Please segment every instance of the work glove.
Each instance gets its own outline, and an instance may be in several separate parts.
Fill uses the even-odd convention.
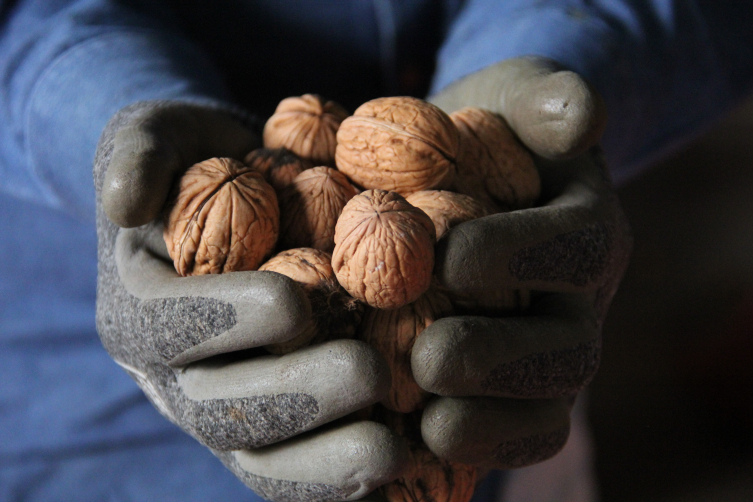
[[[466,314],[435,321],[418,337],[412,352],[412,369],[418,385],[437,395],[424,409],[420,431],[427,446],[439,457],[492,469],[517,468],[543,461],[558,452],[567,441],[574,396],[588,384],[599,366],[602,322],[628,261],[631,245],[629,228],[615,194],[602,155],[595,145],[604,129],[606,115],[601,97],[578,76],[544,59],[522,58],[505,61],[463,79],[429,99],[449,113],[469,105],[500,113],[526,147],[533,153],[542,179],[542,193],[538,207],[487,216],[458,225],[438,244],[435,271],[440,282],[458,301]],[[512,291],[532,291],[530,307],[518,313],[503,313]]]
[[[162,210],[174,181],[192,164],[215,156],[241,159],[260,142],[239,113],[216,106],[174,102],[143,102],[122,109],[108,123],[99,142],[94,169],[96,187],[99,269],[97,300],[97,328],[107,352],[135,380],[160,413],[212,450],[235,475],[265,499],[280,501],[354,500],[398,476],[405,467],[408,446],[385,426],[370,421],[335,420],[384,398],[390,386],[389,370],[380,354],[364,343],[353,340],[336,340],[281,356],[268,355],[261,347],[294,339],[309,321],[312,309],[303,291],[289,278],[270,272],[241,272],[180,278],[174,269],[162,237]]]

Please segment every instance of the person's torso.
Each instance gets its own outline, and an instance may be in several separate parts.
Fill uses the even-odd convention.
[[[421,0],[404,1],[374,0],[321,0],[314,2],[306,0],[225,0],[213,2],[171,0],[169,16],[186,33],[207,51],[226,78],[227,84],[242,106],[264,117],[272,113],[276,104],[283,98],[308,93],[317,93],[341,103],[351,111],[367,100],[386,95],[410,95],[422,97],[426,95],[434,68],[435,57],[443,36],[446,22],[457,13],[459,1]]]

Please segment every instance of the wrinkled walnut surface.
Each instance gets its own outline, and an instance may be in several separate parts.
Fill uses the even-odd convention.
[[[453,182],[456,172],[456,158],[459,145],[458,131],[452,121],[440,108],[419,99],[404,97],[392,97],[372,100],[360,106],[352,116],[343,121],[337,134],[336,164],[338,168],[357,184],[364,187],[395,191],[404,195],[420,190],[449,187]]]
[[[310,161],[301,158],[291,151],[285,148],[259,148],[250,152],[244,159],[244,164],[261,173],[266,181],[277,191],[281,191],[286,187],[302,172],[313,167]]]
[[[540,178],[532,157],[515,135],[501,116],[483,109],[472,107],[467,107],[453,112],[450,116],[460,134],[460,146],[457,158],[458,172],[455,189],[460,192],[471,196],[485,203],[492,203],[502,210],[513,210],[531,207],[540,195]]]
[[[388,396],[381,403],[389,410],[404,413],[409,413],[422,408],[431,394],[419,387],[414,378],[411,368],[411,353],[415,341],[422,331],[435,321],[453,314],[453,307],[448,297],[434,288],[430,288],[427,292],[414,302],[397,309],[372,309],[367,312],[358,330],[357,337],[375,347],[385,358],[390,368],[392,379],[392,383]]]
[[[428,289],[431,281],[434,258],[435,227],[430,218],[422,211],[411,205],[398,193],[379,190],[368,190],[352,198],[344,208],[336,226],[332,266],[340,283],[351,295],[373,307],[387,309],[398,308],[417,299]]]
[[[336,133],[342,121],[348,116],[348,112],[340,105],[332,101],[326,101],[316,94],[306,94],[302,96],[286,98],[279,103],[274,114],[270,117],[265,125],[263,133],[264,147],[273,148],[286,147],[301,157],[309,160],[315,165],[334,166],[334,160],[336,144]]]
[[[280,252],[261,266],[258,270],[277,272],[295,280],[302,288],[311,302],[313,315],[310,323],[298,336],[286,342],[265,346],[273,354],[284,354],[313,343],[318,343],[331,339],[352,338],[360,321],[363,310],[362,305],[347,295],[338,282],[331,265],[331,254],[319,250],[310,248],[297,248]]]
[[[277,240],[279,224],[279,212],[277,198],[273,188],[263,180],[262,175],[238,161],[227,158],[213,158],[194,165],[181,178],[167,215],[163,236],[177,272],[183,276],[224,273],[232,271],[255,270],[272,251]]]
[[[467,195],[441,190],[427,190],[413,193],[405,198],[409,203],[422,210],[430,217],[435,226],[437,239],[441,239],[451,228],[463,222],[485,216],[489,213],[484,205]]]
[[[329,252],[334,250],[334,238],[336,222],[346,204],[357,192],[344,175],[335,169],[324,166],[320,166],[301,172],[280,195],[281,216],[280,231],[280,244],[283,248],[310,247]]]

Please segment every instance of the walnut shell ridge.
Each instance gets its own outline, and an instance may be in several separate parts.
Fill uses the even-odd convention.
[[[539,197],[541,186],[539,174],[532,157],[507,124],[503,117],[490,111],[473,107],[468,107],[455,111],[450,116],[460,133],[460,145],[457,158],[458,174],[454,189],[459,192],[469,195],[484,203],[493,205],[502,210],[513,210],[531,207]]]
[[[376,308],[388,309],[397,308],[416,300],[428,289],[431,282],[434,259],[435,228],[430,218],[421,210],[411,205],[398,193],[381,190],[368,190],[354,197],[346,204],[336,225],[334,241],[335,245],[332,264],[340,284],[354,297]]]
[[[274,113],[266,122],[263,132],[264,147],[275,148],[284,147],[292,151],[301,157],[309,160],[315,165],[334,166],[334,160],[336,144],[336,133],[341,123],[348,115],[347,110],[333,101],[326,101],[320,96],[313,94],[306,94],[299,97],[290,97],[282,100],[278,105]]]
[[[349,200],[359,192],[342,173],[330,167],[320,166],[301,172],[280,195],[281,218],[280,227],[280,244],[281,248],[309,247],[331,252],[334,248],[334,237],[336,223],[343,209]]]
[[[177,272],[182,276],[223,273],[232,271],[255,270],[273,250],[277,241],[279,226],[279,210],[275,190],[263,180],[262,175],[238,161],[227,158],[213,158],[194,165],[180,178],[168,207],[163,236],[170,256],[173,260]]]
[[[337,134],[336,164],[338,168],[355,183],[368,189],[379,189],[395,191],[404,195],[420,190],[450,187],[456,175],[456,158],[459,146],[459,138],[457,129],[447,114],[437,107],[420,99],[405,97],[378,98],[363,104],[349,117],[343,121]]]
[[[425,212],[431,219],[435,226],[438,241],[453,227],[464,222],[485,216],[489,213],[485,206],[468,195],[442,190],[427,190],[413,193],[406,197],[406,201]]]
[[[331,254],[311,248],[298,248],[283,251],[274,256],[261,266],[259,270],[280,273],[296,281],[306,294],[312,306],[312,317],[306,328],[297,336],[288,341],[265,346],[272,354],[286,354],[312,343],[318,343],[331,339],[352,338],[361,319],[363,311],[363,305],[347,295],[338,282],[331,265]]]
[[[301,158],[291,151],[285,148],[258,148],[248,153],[244,159],[244,164],[256,170],[262,174],[264,178],[276,191],[280,191],[292,183],[296,176],[305,170],[312,168],[313,164],[309,161]]]

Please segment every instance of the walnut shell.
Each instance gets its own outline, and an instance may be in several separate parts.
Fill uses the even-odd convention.
[[[310,247],[330,252],[334,249],[335,226],[342,210],[350,199],[358,193],[343,174],[335,169],[324,166],[320,166],[302,172],[294,180],[280,195],[281,218],[280,229],[280,244],[283,248],[302,247]]]
[[[373,307],[386,309],[397,308],[417,300],[430,286],[434,262],[435,227],[430,218],[422,211],[412,206],[399,193],[380,190],[368,190],[352,198],[346,205],[336,225],[334,250],[332,264],[339,282],[351,295]]]
[[[255,270],[272,251],[277,241],[279,225],[279,210],[275,190],[264,181],[261,174],[235,160],[227,158],[213,158],[194,165],[180,178],[168,209],[163,235],[168,251],[178,273],[182,276],[223,273],[232,271]]]
[[[331,339],[353,338],[363,312],[363,305],[347,295],[338,282],[331,266],[331,254],[319,250],[308,248],[298,248],[280,252],[260,267],[259,271],[270,271],[282,274],[296,281],[302,288],[311,302],[313,316],[309,324],[300,335],[289,341],[265,346],[273,354],[284,354],[313,343],[319,343]]]
[[[456,158],[459,145],[458,131],[451,120],[440,108],[419,99],[404,97],[392,97],[372,100],[360,106],[352,116],[343,121],[337,135],[336,163],[338,168],[357,184],[364,187],[395,191],[404,195],[421,190],[449,187],[453,183],[456,173]]]
[[[301,157],[309,160],[315,165],[323,165],[334,166],[334,160],[336,144],[336,133],[342,121],[348,116],[348,112],[340,105],[332,101],[326,101],[316,94],[306,94],[299,97],[290,97],[283,100],[279,103],[274,113],[266,122],[263,133],[264,146],[270,148],[286,147]]]
[[[435,225],[437,240],[441,239],[451,228],[463,222],[482,217],[488,214],[487,208],[470,196],[449,191],[433,190],[427,190],[413,193],[405,198],[408,202],[426,213]]]
[[[411,368],[411,353],[415,341],[422,331],[436,320],[453,314],[453,307],[448,297],[435,288],[431,288],[415,302],[396,309],[387,310],[375,309],[368,310],[358,328],[357,337],[373,346],[385,357],[392,375],[392,383],[388,396],[381,402],[387,409],[403,413],[409,413],[423,408],[430,395],[415,382]]]
[[[456,191],[475,197],[481,202],[494,204],[502,210],[513,210],[531,207],[539,196],[541,187],[538,171],[531,156],[500,115],[476,107],[468,107],[455,111],[450,116],[460,134],[460,146],[457,158],[458,174],[455,186]]]
[[[250,152],[244,159],[244,164],[256,170],[262,174],[264,178],[276,191],[280,191],[292,183],[296,176],[305,170],[312,168],[313,164],[309,161],[301,158],[291,151],[285,148],[259,148]]]

